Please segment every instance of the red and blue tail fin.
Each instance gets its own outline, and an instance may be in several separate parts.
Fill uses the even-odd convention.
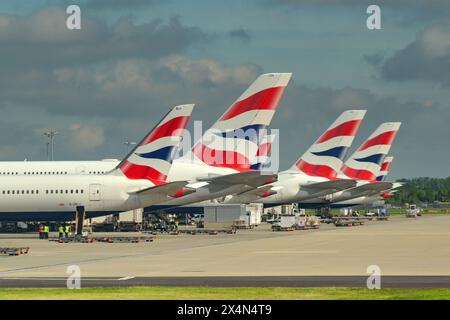
[[[172,162],[178,148],[194,107],[193,103],[174,107],[136,146],[118,166],[115,171],[121,173],[130,179],[146,179],[151,181],[155,184],[160,184],[166,182]]]
[[[382,165],[381,166],[379,174],[376,179],[378,181],[384,181],[386,176],[388,174],[392,164],[392,162],[394,158],[393,156],[386,156]]]
[[[288,171],[299,172],[312,176],[323,177],[329,179],[335,179],[343,163],[344,158],[348,149],[351,145],[367,110],[349,110],[342,113],[324,133],[319,138],[301,157]]]
[[[256,157],[255,162],[249,167],[253,170],[261,170],[264,166],[270,162],[270,157],[269,157],[274,139],[275,139],[275,135],[273,134],[271,135],[265,135],[262,139],[259,145],[259,147],[256,154]]]
[[[393,142],[397,134],[401,124],[400,122],[388,122],[380,125],[369,137],[346,161],[341,170],[344,178],[358,180],[375,181],[379,172],[384,159],[389,152]]]
[[[187,154],[186,157],[197,162],[211,166],[228,168],[239,171],[244,171],[249,170],[256,156],[260,134],[270,123],[278,106],[280,100],[291,77],[292,73],[273,73],[260,75],[252,84],[220,118],[210,129],[206,131],[200,141],[196,143],[192,150],[192,154]]]

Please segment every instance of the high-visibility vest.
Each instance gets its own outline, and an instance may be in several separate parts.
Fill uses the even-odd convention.
[[[45,226],[44,228],[44,232],[47,233],[50,231],[49,228],[49,226]]]
[[[65,233],[70,233],[70,226],[66,226],[65,229]]]
[[[58,228],[59,232],[60,233],[64,233],[64,228],[65,227],[61,226]]]

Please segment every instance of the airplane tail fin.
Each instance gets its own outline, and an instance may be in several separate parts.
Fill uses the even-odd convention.
[[[194,104],[178,105],[172,109],[166,115],[135,147],[117,166],[114,172],[125,175],[128,179],[146,179],[151,181],[157,185],[166,182],[167,178],[172,162],[182,138],[182,136],[190,118]]]
[[[342,113],[324,133],[319,138],[297,161],[289,170],[297,173],[299,171],[307,175],[322,177],[329,179],[335,179],[342,165],[345,156],[348,149],[351,145],[367,110],[349,110]]]
[[[379,173],[381,165],[385,157],[388,153],[396,136],[401,124],[400,122],[388,122],[380,125],[369,137],[346,161],[342,167],[341,172],[348,178],[358,180],[374,181]]]
[[[210,129],[206,131],[200,141],[196,143],[192,150],[192,154],[187,155],[190,159],[211,166],[222,167],[240,171],[248,171],[256,156],[261,132],[269,125],[272,119],[287,85],[292,75],[291,73],[272,73],[259,76],[250,86],[229,108]]]
[[[379,174],[376,179],[378,181],[384,181],[387,175],[388,174],[392,164],[392,162],[394,158],[393,156],[386,156],[380,170]]]
[[[249,167],[253,170],[261,170],[264,166],[270,162],[270,158],[269,156],[271,152],[272,145],[275,138],[275,137],[274,133],[270,135],[265,135],[262,139],[260,143],[256,154],[256,157],[255,162]]]

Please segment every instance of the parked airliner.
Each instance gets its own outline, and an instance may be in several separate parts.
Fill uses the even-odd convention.
[[[106,174],[98,175],[13,175],[0,177],[0,220],[47,221],[74,220],[76,206],[84,206],[87,218],[112,214],[156,204],[163,203],[189,182],[179,181],[168,182],[167,178],[175,153],[192,112],[194,104],[175,106],[140,143],[111,171]]]

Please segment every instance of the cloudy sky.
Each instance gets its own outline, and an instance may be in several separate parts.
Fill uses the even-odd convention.
[[[139,140],[171,106],[183,103],[196,103],[193,119],[204,121],[203,127],[208,127],[261,72],[293,72],[294,76],[271,126],[280,129],[281,169],[288,168],[342,111],[351,108],[369,109],[355,147],[382,121],[403,121],[402,127],[392,152],[395,157],[391,177],[449,176],[450,141],[450,4],[447,0],[375,1],[353,0],[253,0],[246,1],[176,0],[104,0],[64,1],[48,0],[22,1],[5,0],[0,3],[0,146],[1,160],[46,159],[44,129],[55,128],[59,133],[55,147],[55,158],[61,160],[121,158],[127,150],[123,143],[126,139]],[[79,4],[82,14],[82,30],[67,31],[65,10],[68,4]],[[373,3],[380,5],[382,16],[382,30],[367,30],[367,6]]]

